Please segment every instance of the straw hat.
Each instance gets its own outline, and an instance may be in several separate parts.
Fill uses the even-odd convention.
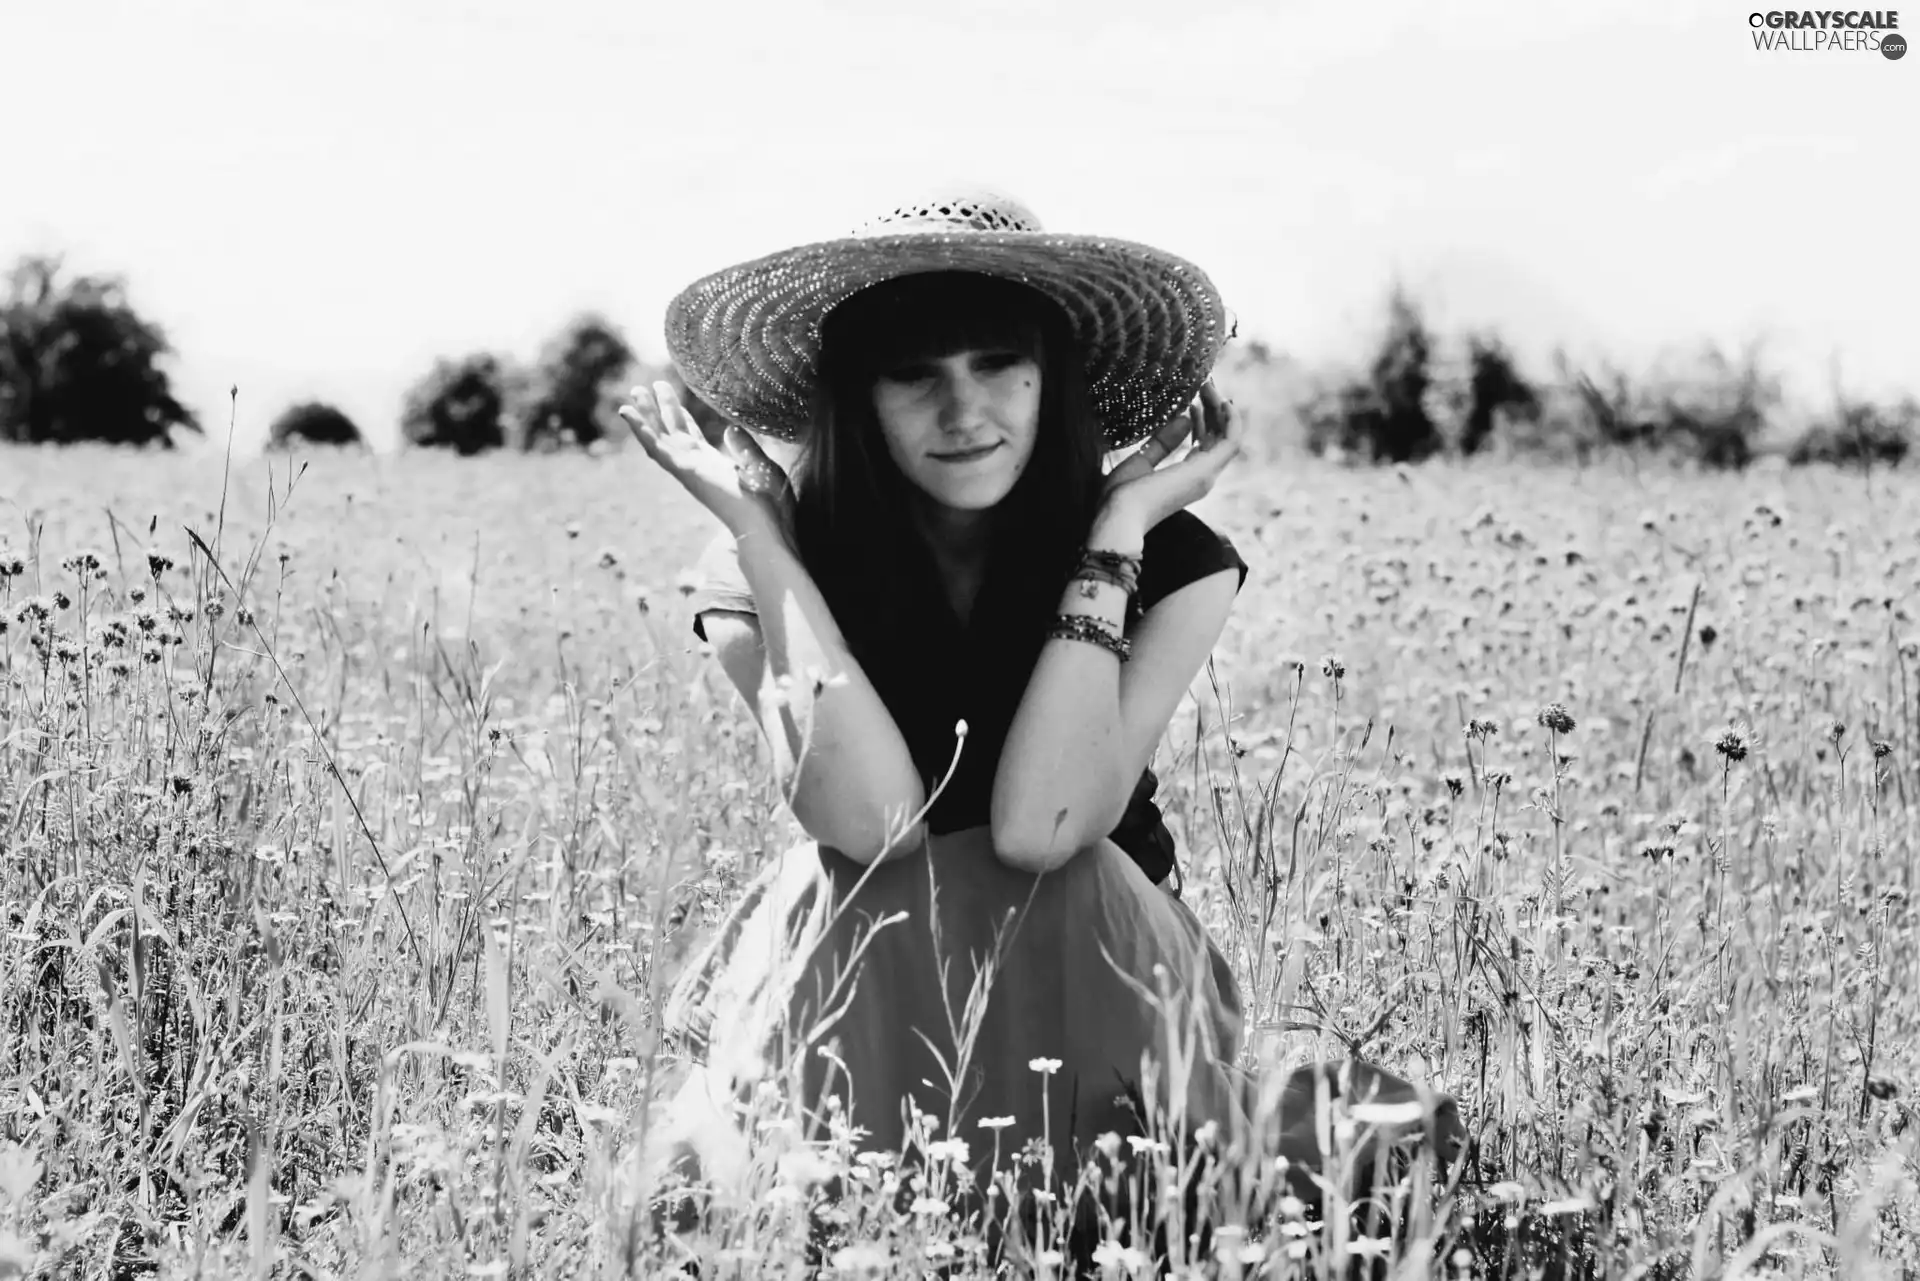
[[[1105,237],[1045,232],[1031,210],[1003,193],[956,185],[886,211],[840,239],[806,244],[715,272],[686,287],[668,306],[665,328],[667,348],[688,386],[718,411],[752,431],[792,443],[809,429],[809,391],[817,374],[822,321],[837,304],[866,287],[903,276],[934,271],[975,272],[1023,283],[1059,304],[1084,352],[1090,401],[1112,450],[1140,440],[1192,403],[1235,325],[1212,282],[1197,266],[1173,254],[1139,243]]]

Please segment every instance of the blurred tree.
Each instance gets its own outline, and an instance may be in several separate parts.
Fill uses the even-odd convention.
[[[1432,339],[1417,308],[1401,286],[1396,284],[1388,300],[1388,325],[1364,378],[1350,377],[1334,386],[1321,386],[1298,411],[1307,431],[1308,447],[1316,454],[1334,450],[1349,456],[1364,455],[1373,461],[1408,462],[1423,460],[1438,452],[1445,442],[1427,406],[1432,387]]]
[[[66,282],[60,279],[63,263],[59,257],[25,256],[9,270],[5,298],[0,300],[0,439],[29,443],[60,443],[87,440],[172,446],[171,429],[201,430],[193,414],[172,396],[168,377],[156,364],[172,350],[161,329],[133,312],[118,278],[82,276]]]
[[[505,442],[504,413],[510,391],[510,375],[496,356],[479,352],[456,360],[437,360],[433,369],[407,392],[403,406],[401,428],[404,439],[415,447],[451,448],[465,457],[503,446]]]
[[[1371,432],[1374,458],[1395,462],[1420,461],[1439,451],[1443,440],[1428,412],[1426,401],[1431,382],[1430,365],[1433,342],[1423,319],[1410,297],[1396,284],[1389,300],[1388,329],[1371,368],[1371,382],[1377,398],[1377,417]]]
[[[285,448],[296,443],[323,445],[355,445],[364,443],[363,436],[355,423],[341,410],[325,402],[309,401],[291,405],[277,417],[269,429],[269,448]]]
[[[565,444],[588,446],[602,439],[619,420],[612,411],[622,390],[616,380],[631,369],[635,356],[616,327],[598,315],[586,314],[575,318],[546,348],[532,376],[530,392],[523,414],[522,448],[550,448]]]
[[[1815,423],[1793,442],[1787,453],[1788,461],[1799,466],[1807,463],[1858,464],[1865,471],[1875,463],[1897,466],[1920,445],[1920,402],[1910,396],[1889,407],[1843,398],[1832,417]]]
[[[1496,335],[1473,335],[1469,339],[1468,403],[1459,441],[1460,452],[1469,456],[1477,453],[1491,439],[1497,414],[1504,411],[1527,421],[1536,420],[1542,406],[1538,393],[1519,373],[1510,354]]]

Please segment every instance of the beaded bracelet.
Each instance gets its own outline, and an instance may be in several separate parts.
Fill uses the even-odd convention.
[[[1113,653],[1124,663],[1130,659],[1131,640],[1122,635],[1117,634],[1097,618],[1089,615],[1062,613],[1056,616],[1047,634],[1048,638],[1072,639],[1096,644]]]
[[[1074,581],[1082,584],[1081,595],[1087,599],[1095,598],[1097,583],[1107,583],[1119,588],[1130,598],[1138,585],[1124,576],[1103,568],[1084,566],[1077,571],[1077,576]]]
[[[1088,548],[1082,551],[1077,572],[1089,570],[1102,570],[1125,577],[1130,587],[1136,585],[1143,566],[1142,556]]]

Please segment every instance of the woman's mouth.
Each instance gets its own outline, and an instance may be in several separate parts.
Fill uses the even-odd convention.
[[[932,455],[936,460],[949,463],[962,463],[974,461],[990,454],[998,448],[1001,443],[997,441],[973,450]]]

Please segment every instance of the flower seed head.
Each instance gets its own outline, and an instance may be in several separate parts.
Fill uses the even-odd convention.
[[[1728,763],[1738,763],[1746,759],[1750,748],[1750,737],[1743,727],[1735,726],[1724,732],[1715,743],[1715,750],[1727,759]]]
[[[1539,724],[1560,735],[1570,734],[1575,729],[1575,722],[1565,707],[1559,703],[1550,703],[1540,709],[1536,717]]]

